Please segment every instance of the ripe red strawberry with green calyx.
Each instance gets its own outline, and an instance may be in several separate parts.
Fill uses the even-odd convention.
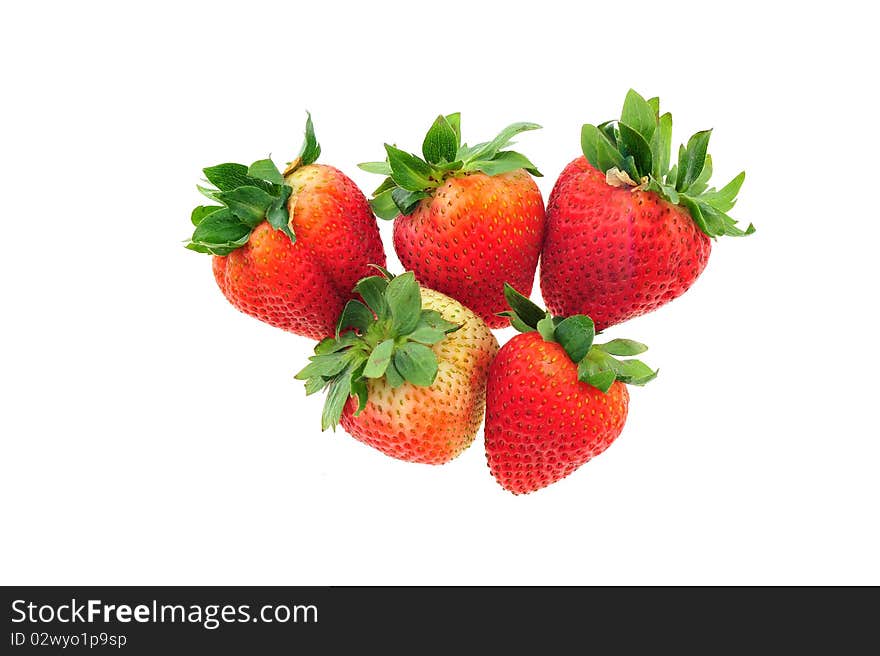
[[[241,311],[274,326],[317,340],[333,334],[337,320],[358,279],[370,273],[369,264],[386,264],[377,224],[366,198],[351,179],[334,167],[315,163],[321,151],[309,115],[306,125],[305,141],[298,157],[281,173],[270,158],[255,162],[249,167],[231,162],[204,169],[204,175],[214,188],[198,187],[201,192],[219,205],[198,206],[192,211],[193,235],[187,247],[198,252],[212,254],[214,278],[226,298]]]
[[[508,285],[504,291],[512,311],[505,313],[513,326],[522,332],[503,346],[492,363],[487,389],[485,444],[490,471],[503,488],[515,494],[525,494],[545,487],[567,476],[607,448],[621,433],[627,416],[629,397],[626,384],[643,385],[654,378],[657,372],[638,360],[619,360],[614,356],[633,356],[648,350],[642,343],[617,338],[604,344],[594,344],[595,329],[593,321],[583,314],[565,318],[551,316]]]
[[[455,298],[477,312],[491,328],[499,328],[506,324],[496,314],[504,309],[503,283],[509,281],[520,289],[531,290],[544,235],[544,209],[542,196],[531,175],[540,176],[534,165],[522,154],[506,149],[516,134],[541,127],[532,123],[514,123],[503,130],[494,140],[470,146],[461,143],[460,114],[437,117],[427,134],[422,147],[423,159],[386,144],[387,160],[359,165],[364,170],[388,176],[375,192],[371,205],[379,218],[395,219],[393,235],[395,249],[403,266],[414,272],[422,284]]]
[[[383,270],[385,276],[370,276],[358,282],[356,288],[365,302],[349,300],[340,318],[336,337],[320,341],[308,365],[295,376],[305,381],[307,395],[326,388],[327,396],[322,418],[322,430],[340,424],[350,435],[390,456],[410,462],[442,464],[456,457],[472,443],[484,414],[486,375],[499,345],[487,326],[476,314],[452,298],[418,285],[412,271],[393,277]]]
[[[558,315],[590,314],[599,330],[653,310],[683,294],[704,270],[711,250],[711,238],[752,234],[753,225],[742,231],[727,213],[733,207],[746,173],[741,173],[719,191],[709,185],[713,162],[707,150],[711,130],[696,133],[679,150],[677,163],[671,167],[672,114],[660,114],[658,98],[647,100],[631,89],[626,97],[620,120],[583,126],[581,144],[584,155],[571,162],[558,178],[547,205],[547,231],[541,259],[541,291],[549,310]]]

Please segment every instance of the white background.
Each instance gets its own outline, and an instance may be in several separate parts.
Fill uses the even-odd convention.
[[[876,316],[878,50],[875,30],[857,2],[748,7],[636,2],[573,9],[579,3],[285,3],[12,3],[0,19],[2,216],[2,456],[0,460],[0,582],[8,584],[329,584],[426,583],[689,584],[880,583]],[[321,397],[307,398],[293,377],[311,351],[309,341],[271,328],[231,309],[212,281],[209,258],[183,249],[201,167],[223,161],[290,160],[300,145],[306,108],[313,112],[325,162],[345,170],[367,192],[380,182],[354,164],[381,157],[383,140],[415,150],[438,112],[462,111],[464,139],[479,142],[514,120],[532,120],[546,127],[517,141],[547,176],[538,182],[546,196],[562,166],[579,154],[579,125],[615,117],[630,85],[674,113],[676,143],[710,126],[717,182],[748,170],[735,215],[759,227],[753,238],[717,241],[707,270],[688,294],[655,313],[607,331],[651,344],[645,359],[662,370],[656,382],[632,391],[631,418],[614,447],[561,483],[526,498],[508,495],[489,476],[479,435],[473,447],[453,463],[437,468],[393,461],[339,432],[319,432]],[[380,227],[390,254],[390,223]]]

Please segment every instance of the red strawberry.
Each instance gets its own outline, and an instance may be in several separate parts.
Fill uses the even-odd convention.
[[[310,363],[296,377],[305,380],[308,395],[325,388],[329,389],[322,420],[322,429],[340,424],[356,439],[392,457],[413,462],[441,464],[453,459],[472,443],[484,415],[486,374],[499,345],[489,329],[477,315],[454,299],[418,285],[411,271],[390,280],[376,275],[359,281],[356,288],[368,305],[349,300],[338,326],[354,328],[318,343]]]
[[[643,385],[657,374],[638,360],[617,360],[614,355],[636,355],[648,347],[630,340],[616,339],[604,344],[594,344],[595,327],[589,316],[577,315],[564,319],[547,314],[509,286],[504,290],[513,311],[506,313],[514,326],[525,332],[515,337],[502,347],[492,364],[489,374],[485,433],[487,458],[491,473],[504,488],[517,495],[533,492],[562,479],[605,450],[621,433],[627,416],[629,396],[625,383]]]
[[[684,293],[705,268],[711,249],[710,237],[748,235],[755,231],[752,224],[743,232],[726,213],[732,208],[745,175],[741,173],[720,191],[708,187],[713,162],[706,151],[711,131],[698,132],[679,151],[678,164],[669,169],[672,121],[670,113],[659,116],[659,99],[645,100],[632,89],[627,95],[620,121],[582,127],[583,155],[569,164],[556,182],[547,206],[547,232],[541,258],[541,291],[549,310],[558,315],[589,314],[599,330],[655,309]]]
[[[490,327],[502,327],[506,323],[496,314],[504,309],[503,284],[508,280],[522,289],[531,290],[544,235],[544,207],[540,192],[530,175],[540,175],[532,163],[520,153],[503,150],[515,134],[540,127],[530,123],[518,123],[505,128],[494,140],[469,147],[460,141],[460,115],[438,116],[423,143],[423,159],[386,144],[387,160],[360,165],[363,169],[389,176],[375,192],[372,207],[380,218],[395,219],[394,232],[395,249],[404,267],[414,272],[422,284],[455,298],[477,312]]]
[[[213,254],[213,272],[219,288],[236,308],[269,324],[316,340],[334,333],[335,324],[358,279],[370,273],[369,264],[385,265],[385,257],[377,225],[367,200],[351,179],[334,167],[314,163],[320,153],[310,116],[306,125],[306,141],[300,154],[282,175],[271,160],[260,160],[249,167],[239,164],[223,164],[203,170],[216,189],[199,189],[208,197],[223,204],[199,207],[194,210],[191,218],[196,227],[188,247],[199,252]]]

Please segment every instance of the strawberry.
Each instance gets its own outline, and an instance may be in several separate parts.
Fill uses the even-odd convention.
[[[565,477],[602,452],[620,435],[627,417],[629,396],[625,383],[643,385],[657,374],[639,360],[618,360],[614,356],[636,355],[648,349],[643,345],[626,339],[615,339],[603,344],[594,344],[595,328],[592,320],[584,314],[563,318],[546,313],[508,285],[504,292],[513,311],[505,313],[521,333],[503,346],[491,365],[487,393],[485,444],[490,471],[502,487],[515,494],[525,494],[545,487]]]
[[[358,279],[370,273],[369,264],[385,265],[385,257],[377,225],[367,200],[351,179],[334,167],[314,163],[320,153],[310,115],[306,124],[306,139],[299,156],[281,173],[269,158],[247,166],[231,163],[204,169],[206,178],[216,189],[199,188],[203,194],[222,205],[199,206],[191,213],[195,230],[187,247],[198,252],[213,254],[213,270],[216,282],[227,299],[241,311],[274,326],[315,339],[334,334],[336,322]]]
[[[387,160],[360,165],[364,170],[389,176],[375,192],[371,202],[377,217],[395,220],[393,234],[395,250],[405,268],[413,271],[422,284],[455,298],[474,310],[490,327],[497,328],[506,325],[497,313],[504,309],[503,284],[507,280],[525,290],[531,290],[544,235],[544,206],[540,191],[530,175],[541,175],[524,155],[504,149],[516,134],[541,127],[531,123],[516,123],[506,128],[493,140],[470,147],[461,143],[459,114],[438,117],[427,134],[422,147],[423,159],[386,144]]]
[[[685,293],[707,265],[712,239],[721,235],[742,236],[755,232],[751,224],[744,232],[727,213],[733,206],[745,175],[743,171],[721,190],[707,187],[712,173],[712,161],[707,149],[711,130],[696,133],[679,151],[678,164],[669,169],[672,121],[670,113],[659,115],[659,99],[646,100],[630,89],[625,101],[620,121],[582,127],[582,147],[584,155],[571,162],[557,180],[547,205],[547,232],[541,259],[541,291],[549,310],[558,315],[589,314],[599,330],[653,310]]]
[[[295,377],[306,381],[307,395],[326,388],[328,392],[322,419],[322,430],[340,423],[344,429],[358,440],[390,456],[410,462],[442,464],[456,457],[471,444],[482,420],[485,404],[485,386],[489,364],[499,348],[496,340],[482,319],[456,300],[418,284],[412,271],[393,278],[383,270],[386,276],[370,276],[359,281],[355,287],[366,303],[349,300],[339,320],[337,335],[319,342],[309,364]]]

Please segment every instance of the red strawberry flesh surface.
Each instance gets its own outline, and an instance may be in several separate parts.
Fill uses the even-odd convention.
[[[629,395],[625,384],[615,381],[607,393],[579,380],[577,368],[559,344],[547,342],[535,331],[516,336],[502,348],[490,368],[487,388],[486,449],[490,471],[503,488],[516,494],[533,492],[560,480],[608,448],[621,433],[627,416]]]
[[[711,251],[711,239],[698,228],[685,208],[674,205],[653,192],[612,187],[607,184],[605,175],[591,166],[583,156],[568,165],[559,178],[551,194],[547,209],[548,227],[541,266],[541,290],[549,311],[557,315],[586,314],[592,316],[598,331],[653,310],[681,295],[688,290],[705,268]]]
[[[394,224],[394,246],[404,268],[415,271],[420,281],[427,286],[457,299],[475,311],[492,329],[507,326],[507,321],[496,314],[506,307],[503,296],[503,282],[509,282],[519,289],[531,289],[543,239],[544,211],[540,191],[530,175],[521,169],[496,176],[489,176],[479,172],[465,176],[449,178],[415,209],[412,214],[398,217]]]

